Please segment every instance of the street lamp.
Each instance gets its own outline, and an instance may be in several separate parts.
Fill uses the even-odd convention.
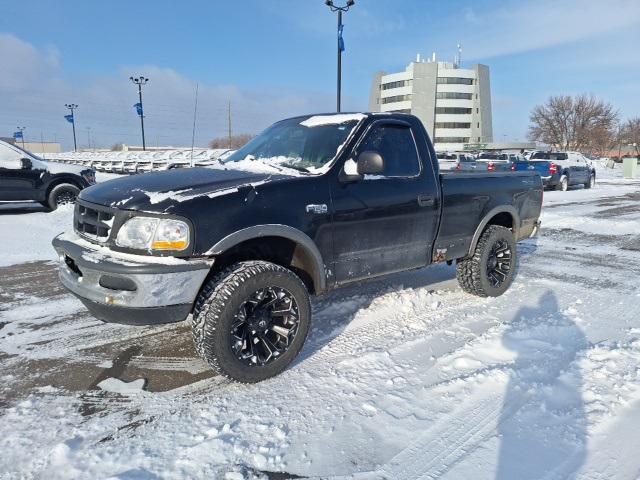
[[[74,110],[79,107],[78,106],[77,104],[65,104],[65,107],[70,110],[70,114],[65,116],[65,117],[72,125],[73,134],[74,146],[74,151],[77,151],[76,133],[75,128],[75,121]]]
[[[20,136],[22,144],[22,148],[24,149],[25,147],[24,134],[24,130],[27,128],[23,126],[24,127],[16,127],[19,132],[20,132]]]
[[[337,31],[338,35],[337,40],[337,112],[341,112],[341,74],[342,66],[341,57],[342,53],[345,49],[342,34],[343,29],[342,18],[343,12],[347,12],[356,2],[353,0],[347,0],[346,5],[342,6],[336,6],[332,0],[325,0],[325,4],[329,7],[332,12],[338,12],[338,24]]]
[[[86,127],[87,131],[88,147],[90,150],[91,148],[91,127],[89,126]]]
[[[137,77],[139,78],[130,77],[131,81],[138,86],[139,99],[139,103],[135,105],[138,114],[140,118],[141,124],[142,138],[142,142],[143,150],[146,150],[145,138],[144,127],[144,119],[142,99],[142,86],[146,84],[149,79],[143,76]]]

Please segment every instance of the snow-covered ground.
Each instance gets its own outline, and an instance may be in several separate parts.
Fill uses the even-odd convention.
[[[313,327],[306,346],[295,364],[280,376],[256,385],[238,385],[214,376],[194,354],[188,324],[145,328],[102,324],[88,315],[77,300],[60,289],[51,262],[26,263],[14,258],[0,272],[0,471],[8,478],[288,478],[292,475],[311,477],[412,479],[417,478],[478,479],[637,479],[640,475],[640,224],[640,181],[625,181],[615,172],[601,172],[595,189],[545,193],[542,235],[519,244],[520,268],[514,285],[502,298],[480,299],[463,293],[456,285],[454,268],[443,265],[344,288],[314,301]],[[0,237],[7,243],[7,221],[18,221],[26,229],[34,229],[33,238],[57,233],[66,216],[55,214],[0,214]],[[50,258],[33,254],[29,260]]]

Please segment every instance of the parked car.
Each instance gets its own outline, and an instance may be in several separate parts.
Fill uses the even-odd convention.
[[[481,152],[476,159],[476,164],[478,169],[482,169],[482,166],[486,167],[486,170],[490,172],[497,171],[515,171],[515,166],[512,164],[518,159],[524,160],[524,157],[520,157],[516,154],[496,152]]]
[[[310,294],[320,295],[344,285],[395,272],[414,269],[440,262],[456,262],[457,281],[466,292],[483,297],[502,295],[513,281],[518,254],[516,242],[537,233],[542,200],[541,178],[533,172],[440,174],[435,152],[421,121],[413,115],[359,113],[304,116],[278,122],[224,160],[229,169],[192,168],[112,180],[82,191],[75,210],[74,231],[62,234],[52,241],[61,259],[60,279],[96,317],[105,321],[144,325],[180,321],[192,314],[192,331],[197,351],[215,371],[241,382],[257,382],[282,372],[301,350],[310,327]]]
[[[453,170],[458,171],[474,171],[476,168],[476,162],[472,155],[465,153],[459,153],[455,152],[451,153],[447,152],[441,152],[437,154],[439,166],[441,171]]]
[[[0,141],[0,201],[36,201],[51,209],[56,209],[60,204],[73,203],[81,190],[95,183],[95,171],[89,168],[44,161],[32,154],[15,145]]]
[[[590,188],[595,185],[596,177],[596,172],[588,159],[578,152],[552,152],[536,151],[530,156],[529,161],[535,171],[537,171],[541,177],[545,187],[555,188],[557,190],[566,191],[570,186],[582,184],[586,188]]]

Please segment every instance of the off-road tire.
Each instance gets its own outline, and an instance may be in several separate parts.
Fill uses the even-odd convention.
[[[209,280],[202,289],[195,303],[192,322],[192,332],[196,351],[216,372],[233,380],[243,383],[256,383],[281,373],[296,357],[304,344],[310,327],[311,309],[308,292],[303,282],[291,271],[279,265],[263,261],[247,261],[234,264],[220,272]],[[299,310],[298,329],[290,346],[280,357],[265,365],[248,366],[237,359],[232,350],[229,338],[232,323],[238,310],[245,299],[259,289],[268,286],[284,288],[295,298]]]
[[[479,240],[472,256],[457,260],[456,268],[456,275],[459,284],[465,292],[482,297],[496,297],[501,295],[508,289],[512,282],[515,275],[517,260],[517,251],[516,244],[513,233],[508,229],[501,226],[491,225],[484,231]],[[512,255],[509,273],[506,278],[499,287],[494,287],[490,282],[487,273],[487,259],[494,244],[501,240],[507,242]]]
[[[60,200],[63,195],[72,199],[67,203],[73,203],[77,197],[81,190],[76,186],[72,184],[67,183],[63,183],[55,186],[49,193],[46,205],[52,210],[55,210],[61,204]]]
[[[595,174],[591,174],[588,181],[584,184],[584,188],[587,189],[588,189],[592,188],[595,184]]]

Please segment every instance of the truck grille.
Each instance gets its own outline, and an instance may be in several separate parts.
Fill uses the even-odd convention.
[[[109,208],[82,202],[78,202],[76,206],[74,217],[74,226],[77,233],[81,236],[93,241],[103,243],[108,240],[113,223],[115,211]]]

